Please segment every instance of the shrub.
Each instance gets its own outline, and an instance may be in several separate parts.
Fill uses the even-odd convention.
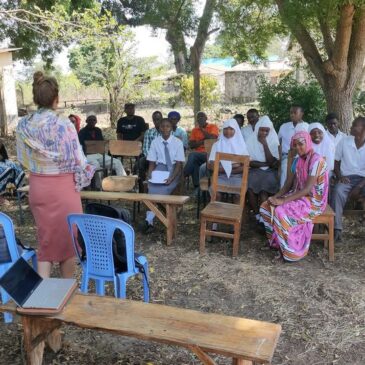
[[[200,78],[200,83],[201,91],[200,89],[201,99],[201,105],[202,109],[209,107],[215,102],[219,100],[218,84],[216,79],[210,76],[206,75],[202,75]],[[181,78],[180,85],[181,91],[180,95],[185,104],[193,106],[194,100],[194,85],[192,76],[185,76]]]
[[[275,85],[270,84],[270,82],[265,79],[260,80],[258,89],[259,93],[260,113],[269,115],[275,126],[278,130],[281,124],[289,120],[289,110],[291,105],[296,104],[301,105],[305,111],[304,120],[308,122],[319,121],[323,120],[327,112],[325,99],[322,91],[317,81],[310,81],[302,84],[296,81],[291,73],[279,81],[279,83]]]

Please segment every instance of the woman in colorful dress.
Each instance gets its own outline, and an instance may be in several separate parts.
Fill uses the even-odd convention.
[[[298,156],[293,161],[290,172],[283,187],[278,193],[271,197],[264,203],[261,206],[260,212],[263,218],[268,242],[270,247],[279,251],[277,258],[282,258],[287,261],[298,261],[307,255],[309,249],[313,227],[313,219],[324,211],[327,205],[328,185],[328,173],[325,159],[313,151],[310,134],[304,131],[300,131],[293,136],[290,147],[296,149]]]
[[[67,223],[67,215],[73,213],[83,213],[79,191],[85,186],[89,185],[94,173],[94,167],[88,165],[78,140],[78,136],[75,128],[68,118],[59,115],[56,111],[58,100],[58,85],[55,78],[43,76],[42,72],[36,72],[34,76],[33,89],[33,97],[35,104],[39,107],[37,111],[21,119],[17,127],[17,152],[19,162],[30,171],[29,184],[29,198],[30,206],[37,228],[37,238],[39,243],[38,258],[38,270],[40,275],[45,278],[50,276],[52,263],[59,263],[62,277],[69,278],[73,277],[75,266],[75,254]]]

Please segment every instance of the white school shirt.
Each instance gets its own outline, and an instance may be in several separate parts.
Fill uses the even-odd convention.
[[[337,161],[341,161],[340,168],[342,176],[357,175],[365,178],[365,145],[358,150],[356,146],[354,136],[346,136],[341,139],[336,148],[335,159]]]
[[[180,139],[170,134],[170,137],[165,141],[162,136],[156,137],[152,142],[147,156],[147,160],[150,161],[162,164],[166,164],[165,159],[165,146],[163,142],[168,142],[167,146],[172,164],[174,164],[177,162],[185,162],[185,159],[183,143]]]
[[[343,137],[347,136],[346,134],[339,130],[336,136],[335,136],[328,131],[327,129],[326,132],[326,133],[333,143],[334,143],[335,147],[336,147]]]
[[[244,139],[246,143],[247,143],[249,139],[254,133],[254,129],[253,129],[251,124],[250,124],[246,126],[241,128],[241,132]]]
[[[308,131],[308,123],[304,122],[299,122],[295,128],[293,122],[288,122],[283,124],[282,124],[279,130],[278,135],[280,141],[281,139],[282,153],[284,154],[288,154],[290,147],[291,140],[295,133],[302,130]]]

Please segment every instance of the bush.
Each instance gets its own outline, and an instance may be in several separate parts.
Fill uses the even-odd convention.
[[[265,79],[261,79],[258,89],[259,93],[260,113],[269,115],[275,126],[278,129],[280,125],[289,120],[289,110],[291,105],[296,104],[301,105],[305,111],[304,120],[308,122],[319,121],[323,120],[327,112],[325,99],[322,91],[317,81],[311,81],[302,84],[296,81],[291,73],[279,81],[279,83],[275,85],[270,84],[270,82]]]
[[[211,105],[219,99],[218,84],[216,79],[210,76],[206,75],[202,75],[200,78],[200,83],[201,91],[200,89],[201,99],[201,105],[202,109],[210,107]],[[185,104],[193,106],[194,100],[194,85],[192,76],[185,76],[181,78],[180,85],[181,91],[180,95]]]

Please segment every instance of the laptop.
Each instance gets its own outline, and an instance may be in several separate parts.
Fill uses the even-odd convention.
[[[43,279],[23,258],[19,258],[0,279],[0,285],[18,305],[17,311],[20,313],[39,315],[43,314],[48,315],[56,314],[62,311],[63,308],[77,287],[77,283],[75,279],[67,279],[51,278]]]

